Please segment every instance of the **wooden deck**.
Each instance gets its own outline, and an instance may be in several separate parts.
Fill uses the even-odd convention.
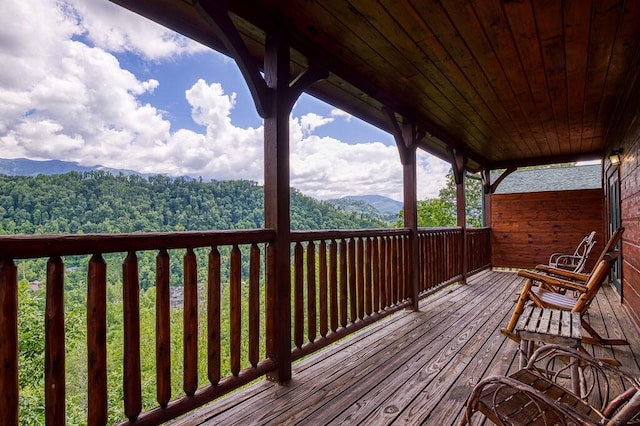
[[[517,368],[517,345],[499,333],[511,314],[522,280],[515,273],[485,271],[470,278],[468,285],[451,285],[420,302],[420,312],[400,312],[294,365],[293,378],[286,386],[262,381],[175,421],[176,425],[258,424],[263,425],[297,424],[312,425],[337,424],[359,424],[366,425],[399,424],[451,425],[457,423],[467,397],[475,383],[487,375],[507,373]],[[640,339],[636,328],[621,309],[617,296],[609,286],[605,286],[590,309],[589,320],[604,335],[628,338],[632,346],[612,349],[587,347],[598,355],[618,359],[627,370],[640,374]]]

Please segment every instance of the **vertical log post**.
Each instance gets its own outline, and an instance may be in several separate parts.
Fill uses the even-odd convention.
[[[106,335],[106,263],[100,254],[94,254],[91,259],[88,268],[87,323],[88,388],[88,425],[107,425],[107,358]]]
[[[64,314],[64,264],[58,255],[48,260],[47,267],[46,306],[45,315],[45,419],[47,425],[59,425],[66,423],[65,404],[65,337]]]
[[[483,222],[483,226],[487,227],[491,227],[491,174],[489,169],[483,169],[481,172],[482,188],[482,192]]]
[[[208,258],[208,283],[207,306],[207,333],[208,337],[207,348],[207,368],[209,381],[213,385],[217,385],[221,378],[221,338],[220,334],[221,320],[221,279],[220,275],[221,265],[221,257],[218,248],[213,246],[210,251]]]
[[[291,82],[290,75],[290,62],[289,39],[275,18],[272,32],[266,34],[264,62],[264,77],[268,91],[262,96],[263,104],[270,105],[265,110],[264,118],[265,200],[265,226],[276,230],[271,253],[273,258],[269,263],[274,269],[268,273],[269,278],[267,291],[269,301],[273,302],[272,317],[267,319],[269,329],[273,334],[266,339],[273,340],[273,353],[267,354],[276,361],[276,370],[267,374],[268,379],[283,382],[291,379],[291,303],[290,250],[291,236],[290,227],[289,116],[295,101],[305,89],[316,81],[327,77],[328,73],[323,68],[312,66]]]
[[[156,370],[157,392],[157,401],[161,407],[166,407],[171,397],[171,385],[170,326],[170,262],[167,250],[161,249],[156,257]]]
[[[231,371],[234,376],[238,376],[240,372],[241,368],[242,319],[242,288],[241,252],[238,246],[234,245],[231,251],[230,264],[230,350],[231,358],[230,363]]]
[[[0,259],[0,266],[0,411],[3,424],[10,425],[18,425],[18,328],[17,322],[18,314],[17,269],[12,259]]]
[[[197,389],[198,383],[198,364],[197,360],[198,344],[198,305],[197,282],[197,263],[195,254],[192,248],[188,248],[183,258],[183,302],[184,306],[183,311],[183,364],[184,368],[183,375],[183,390],[187,396],[192,396]]]
[[[249,293],[249,361],[252,366],[256,367],[259,361],[260,321],[260,250],[257,244],[251,244],[250,255]]]
[[[407,296],[411,297],[412,301],[411,309],[418,311],[419,289],[419,279],[420,263],[418,241],[417,198],[417,186],[416,155],[417,145],[424,135],[424,131],[418,130],[411,120],[404,120],[401,127],[394,111],[386,110],[387,114],[392,125],[394,138],[397,146],[403,170],[403,189],[404,227],[409,229],[409,243],[406,275],[408,280],[406,291],[410,292]]]
[[[133,422],[138,416],[142,408],[140,349],[140,319],[139,296],[138,261],[136,252],[129,252],[123,264],[123,295],[124,317],[124,366],[123,380],[125,415]]]
[[[466,208],[465,185],[465,171],[467,162],[467,158],[457,151],[453,152],[453,159],[452,164],[454,177],[456,185],[456,198],[457,226],[462,227],[462,246],[461,250],[462,262],[462,283],[466,285],[466,281],[468,269],[468,252],[466,240]]]

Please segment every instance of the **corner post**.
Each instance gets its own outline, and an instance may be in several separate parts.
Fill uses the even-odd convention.
[[[464,176],[467,162],[467,158],[456,150],[453,154],[453,159],[452,164],[454,177],[456,185],[456,202],[457,226],[462,228],[462,281],[465,285],[466,283],[468,268],[468,259],[466,215],[465,181]]]
[[[491,174],[489,169],[483,169],[481,172],[482,188],[482,192],[483,222],[483,226],[487,227],[491,227],[491,193],[492,195],[491,186]]]

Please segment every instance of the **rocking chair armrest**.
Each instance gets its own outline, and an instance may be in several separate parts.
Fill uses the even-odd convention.
[[[584,285],[554,277],[526,270],[521,270],[517,272],[519,276],[523,277],[549,285],[556,287],[559,287],[570,290],[573,290],[584,293],[586,289]]]
[[[589,274],[577,273],[558,268],[555,268],[548,265],[540,264],[535,267],[536,270],[566,278],[577,281],[585,282],[588,280]]]
[[[488,386],[495,386],[494,394],[502,388],[508,388],[516,390],[520,393],[525,395],[534,403],[533,406],[539,408],[541,415],[545,413],[554,412],[558,414],[560,418],[570,419],[578,424],[587,425],[595,425],[594,420],[562,403],[551,397],[539,390],[514,378],[507,376],[490,376],[480,381],[474,388],[469,398],[465,413],[466,420],[470,423],[475,408],[484,388]]]

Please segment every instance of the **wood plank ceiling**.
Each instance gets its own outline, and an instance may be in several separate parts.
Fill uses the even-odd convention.
[[[229,2],[230,15],[255,60],[262,64],[265,34],[276,26],[290,34],[292,51],[292,76],[300,73],[310,62],[320,64],[330,71],[330,78],[313,84],[309,93],[388,131],[392,129],[383,107],[393,111],[403,119],[411,119],[427,133],[420,147],[448,160],[448,149],[454,148],[469,157],[470,170],[549,163],[602,157],[611,143],[606,138],[621,108],[638,107],[639,103],[624,97],[640,70],[640,1],[538,0],[463,0],[453,1],[397,0],[255,0]],[[226,49],[190,0],[111,0],[224,53]]]

